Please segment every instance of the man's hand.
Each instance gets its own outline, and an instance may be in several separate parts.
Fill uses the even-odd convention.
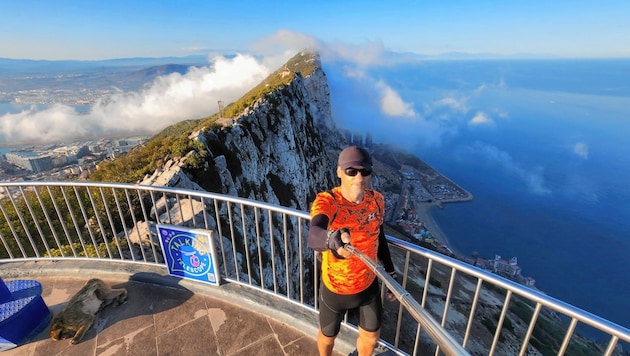
[[[385,298],[390,302],[396,301],[397,298],[396,297],[394,293],[389,290],[387,290],[385,294]]]
[[[395,301],[397,299],[395,295],[390,289],[386,289],[385,296],[386,299],[391,302]],[[397,274],[396,271],[390,271],[392,272],[388,272],[388,273],[392,278],[398,282]]]
[[[335,253],[337,257],[346,258],[351,256],[353,254],[343,247],[350,243],[350,238],[349,229],[344,228],[337,230],[328,232],[327,241],[327,245],[329,249]]]
[[[343,245],[341,248],[337,249],[337,253],[343,257],[343,258],[347,258],[351,256],[353,254],[344,247],[349,244],[350,244],[350,236],[349,231],[346,230],[348,229],[344,229],[344,231],[340,234]]]

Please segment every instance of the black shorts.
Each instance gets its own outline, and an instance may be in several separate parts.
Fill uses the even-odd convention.
[[[321,331],[325,336],[332,337],[336,336],[340,330],[340,326],[346,312],[351,311],[358,311],[358,325],[364,330],[371,332],[377,331],[381,328],[383,308],[378,280],[376,278],[373,283],[363,291],[357,294],[345,295],[337,294],[331,291],[322,283],[320,285],[320,304],[319,319]]]

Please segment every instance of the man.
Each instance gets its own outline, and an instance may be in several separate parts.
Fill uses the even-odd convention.
[[[349,243],[356,249],[375,261],[380,259],[388,273],[396,275],[382,226],[384,218],[384,198],[382,194],[374,190],[369,189],[372,170],[372,159],[365,149],[355,146],[350,146],[343,150],[338,157],[337,175],[341,180],[341,185],[327,192],[321,192],[316,196],[311,209],[311,220],[308,241],[309,247],[321,252],[322,271],[321,272],[319,328],[317,342],[320,355],[331,355],[345,312],[358,309],[358,337],[356,343],[359,356],[371,355],[379,339],[383,310],[378,279],[373,271],[362,261],[343,247]],[[395,300],[395,296],[388,291],[386,295],[388,300]]]

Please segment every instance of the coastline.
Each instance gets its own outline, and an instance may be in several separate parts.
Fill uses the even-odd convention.
[[[418,217],[423,223],[431,233],[432,236],[442,245],[444,245],[452,249],[449,241],[447,237],[434,219],[431,213],[431,208],[436,207],[441,208],[441,204],[435,203],[422,203],[417,205],[417,213]]]
[[[443,210],[445,204],[456,203],[464,203],[472,201],[474,197],[470,192],[463,188],[441,173],[424,163],[428,169],[432,171],[438,176],[442,182],[451,187],[449,194],[439,196],[433,195],[433,200],[429,202],[416,202],[415,205],[418,218],[426,227],[436,241],[454,253],[459,254],[460,252],[455,250],[444,232],[434,218],[431,209],[436,207]],[[426,189],[428,182],[421,182],[423,189]],[[420,167],[413,167],[418,171]]]
[[[444,204],[453,203],[463,203],[473,201],[473,195],[464,190],[466,194],[466,197],[460,198],[447,199],[428,203],[427,201],[416,205],[416,211],[419,219],[426,227],[434,238],[440,245],[444,245],[452,252],[463,256],[460,251],[456,250],[451,244],[447,236],[433,217],[431,209],[436,208],[443,209]]]

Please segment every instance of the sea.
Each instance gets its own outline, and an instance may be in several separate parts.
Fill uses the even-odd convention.
[[[464,255],[477,254],[490,260],[498,255],[505,259],[516,257],[523,275],[536,279],[535,286],[549,295],[630,329],[630,127],[630,60],[479,60],[475,61],[429,61],[368,69],[358,75],[341,66],[325,68],[330,85],[333,114],[342,127],[354,131],[368,130],[374,141],[402,146],[475,196],[471,202],[446,204],[441,208],[433,208],[431,212],[455,251]],[[364,90],[372,84],[382,92],[375,94]]]

